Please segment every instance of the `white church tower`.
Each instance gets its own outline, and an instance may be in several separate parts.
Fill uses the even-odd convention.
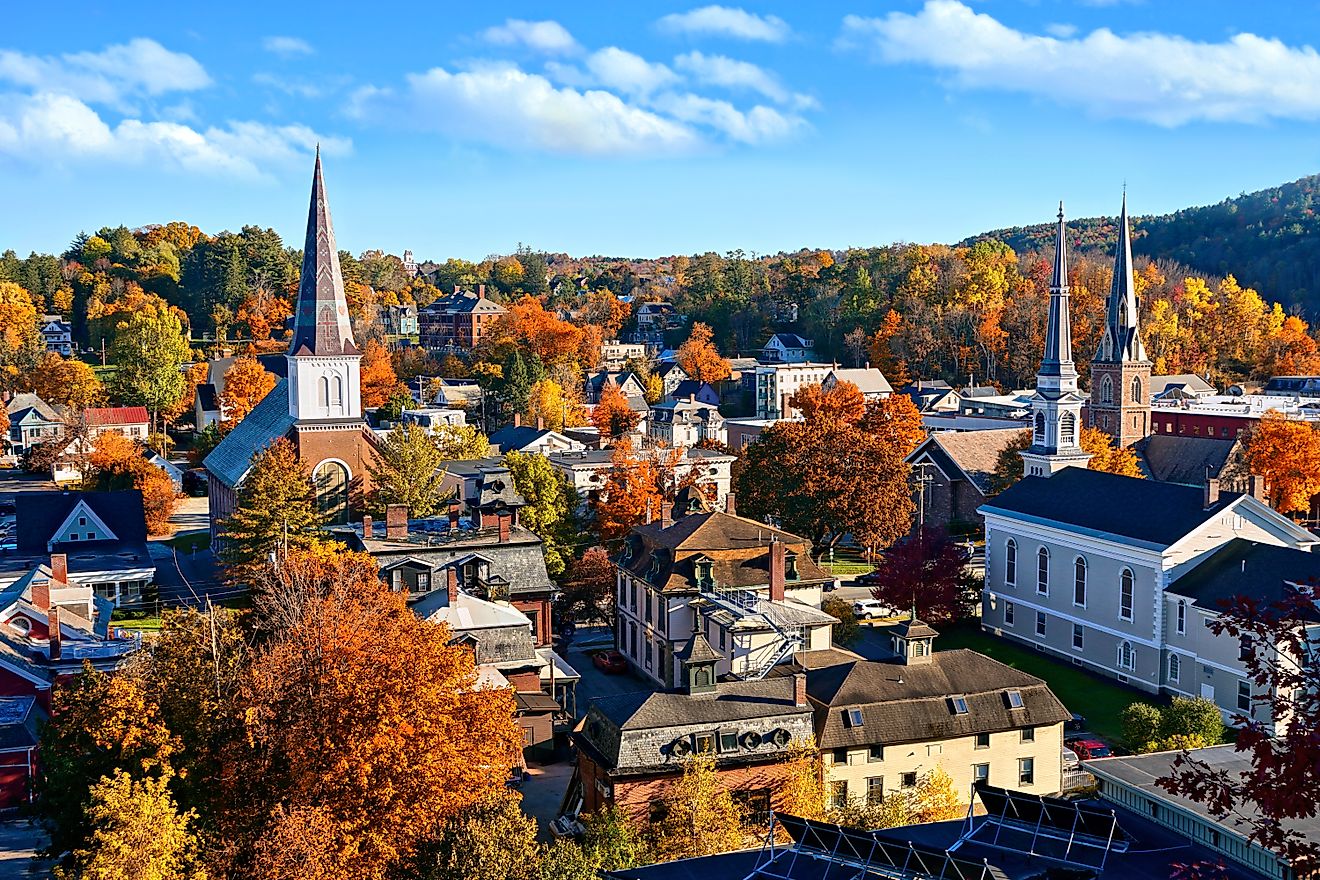
[[[1086,466],[1091,456],[1081,449],[1080,440],[1082,406],[1086,399],[1078,390],[1078,376],[1072,357],[1064,214],[1060,202],[1056,240],[1056,250],[1051,287],[1044,355],[1037,377],[1036,392],[1032,399],[1032,445],[1021,453],[1024,463],[1024,476],[1048,477],[1068,466]]]
[[[336,245],[323,179],[319,147],[316,157],[300,283],[295,311],[293,337],[287,354],[289,415],[299,422],[361,421],[360,355],[353,338]]]

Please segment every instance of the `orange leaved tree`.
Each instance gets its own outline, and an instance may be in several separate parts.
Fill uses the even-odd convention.
[[[713,332],[707,324],[698,322],[693,325],[690,335],[677,352],[677,363],[690,378],[699,382],[714,383],[728,378],[732,372],[729,361],[721,356],[713,341]]]
[[[1278,412],[1270,411],[1265,414],[1251,431],[1246,442],[1246,455],[1249,472],[1265,476],[1271,505],[1284,514],[1309,510],[1312,497],[1320,492],[1320,434],[1307,422],[1290,420]]]
[[[370,409],[382,406],[393,396],[402,389],[406,394],[406,389],[396,375],[389,353],[381,343],[373,339],[364,346],[360,366],[361,403],[363,408]]]
[[[276,378],[263,367],[254,357],[246,356],[237,359],[224,373],[224,389],[220,396],[220,403],[224,417],[220,424],[220,429],[224,434],[236,427],[276,385]]]
[[[246,734],[235,739],[228,803],[241,804],[228,817],[238,825],[236,838],[256,841],[246,859],[259,864],[271,859],[257,851],[261,841],[278,841],[289,833],[289,816],[314,817],[317,836],[332,852],[343,876],[382,880],[402,868],[439,822],[502,790],[523,742],[510,689],[478,688],[472,651],[451,644],[448,628],[419,619],[407,606],[406,595],[391,591],[379,580],[372,558],[334,546],[290,551],[266,593],[294,594],[281,603],[282,617],[264,619],[269,641],[257,651],[238,699]]]
[[[627,535],[632,528],[650,520],[660,520],[668,496],[676,490],[674,470],[681,454],[674,450],[656,450],[638,453],[634,452],[631,441],[625,438],[615,446],[610,474],[598,497],[592,504],[596,531],[603,542],[616,541]]]
[[[612,382],[605,381],[599,401],[592,411],[591,416],[592,422],[599,432],[602,438],[613,440],[631,432],[640,421],[640,413],[634,411],[630,408],[627,398],[619,387]]]

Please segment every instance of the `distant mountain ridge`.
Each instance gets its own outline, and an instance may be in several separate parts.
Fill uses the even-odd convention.
[[[1266,298],[1300,308],[1311,316],[1320,315],[1320,192],[1320,175],[1312,175],[1283,185],[1231,198],[1213,205],[1183,209],[1168,215],[1133,217],[1133,253],[1155,259],[1171,259],[1197,271],[1221,276],[1232,273],[1243,286],[1253,287]],[[965,240],[963,244],[989,239],[1001,240],[1018,252],[1043,251],[1052,247],[1053,223],[992,230]],[[1068,220],[1074,246],[1084,251],[1112,249],[1117,235],[1116,216]]]

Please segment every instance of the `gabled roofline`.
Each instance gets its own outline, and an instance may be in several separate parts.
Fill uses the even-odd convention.
[[[117,534],[93,511],[85,498],[79,498],[74,506],[55,531],[55,535],[62,533],[69,527],[73,518],[78,514],[79,510],[83,510],[90,519],[113,540],[120,540]],[[47,537],[46,542],[48,551],[54,542],[52,537]]]

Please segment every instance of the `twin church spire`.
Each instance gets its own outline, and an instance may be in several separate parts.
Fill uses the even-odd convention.
[[[1090,424],[1110,435],[1119,446],[1127,446],[1149,434],[1149,391],[1150,369],[1139,329],[1139,309],[1132,266],[1130,231],[1124,193],[1111,289],[1107,305],[1105,326],[1098,352],[1091,364],[1091,393],[1089,399],[1078,390],[1078,375],[1072,356],[1066,229],[1062,202],[1059,208],[1044,353],[1032,402],[1032,445],[1022,453],[1025,475],[1047,477],[1067,466],[1086,466],[1091,456],[1080,447],[1080,436],[1084,404]]]

